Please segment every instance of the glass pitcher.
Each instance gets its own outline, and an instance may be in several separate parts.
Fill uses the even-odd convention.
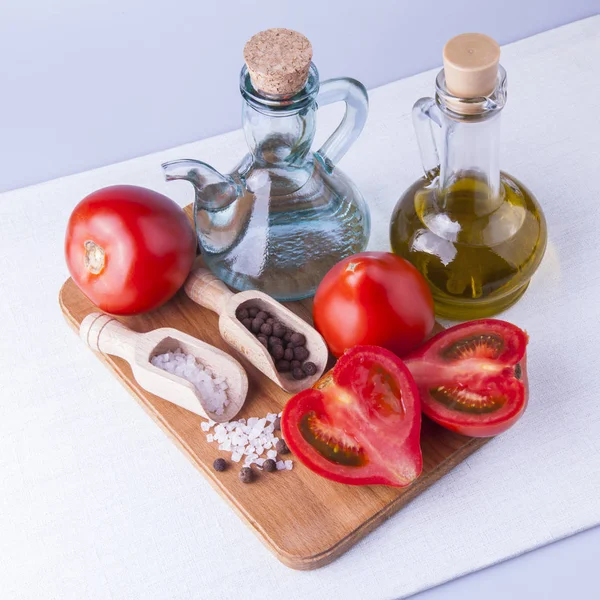
[[[291,95],[270,95],[256,89],[247,65],[241,71],[240,88],[243,100],[242,122],[249,152],[231,173],[223,175],[207,164],[196,160],[176,160],[162,165],[167,181],[182,179],[193,184],[195,191],[195,226],[202,254],[207,265],[215,275],[237,290],[258,289],[279,300],[295,300],[312,296],[322,278],[333,265],[347,256],[364,250],[368,242],[370,221],[368,209],[359,191],[348,177],[336,166],[364,128],[368,110],[368,97],[364,86],[354,79],[342,78],[320,82],[317,68],[310,62],[307,66],[308,75],[301,89]],[[345,101],[346,111],[340,125],[318,151],[311,152],[318,106],[337,101]]]
[[[498,63],[489,65],[489,53],[500,49],[494,41],[480,34],[465,34],[450,41],[445,50],[445,67],[437,76],[435,98],[421,98],[414,106],[413,115],[425,176],[410,186],[397,203],[392,216],[390,232],[392,250],[414,264],[425,277],[432,291],[438,316],[460,320],[487,317],[506,309],[521,297],[544,255],[547,235],[545,218],[535,197],[524,185],[499,168],[500,116],[506,100],[506,72]],[[482,39],[468,36],[483,36],[487,53],[482,58],[481,80],[475,81],[475,93],[467,87],[461,95],[450,91],[449,75],[459,92],[468,66],[472,69]],[[471,61],[455,74],[456,65],[448,63],[446,51],[455,40],[464,44],[465,58]]]

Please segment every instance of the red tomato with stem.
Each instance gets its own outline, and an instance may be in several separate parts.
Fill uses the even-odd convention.
[[[528,398],[528,387],[526,365],[527,334],[511,323],[493,319],[485,319],[461,324],[441,332],[429,340],[426,344],[404,359],[419,388],[422,410],[430,418],[444,427],[464,435],[476,437],[489,437],[503,432],[513,425],[524,413]]]
[[[183,284],[193,264],[196,250],[196,236],[183,210],[166,196],[145,188],[127,185],[118,185],[99,190],[85,197],[74,209],[68,223],[65,242],[66,261],[72,278],[84,294],[103,311],[114,314],[136,314],[154,309],[168,301]]]
[[[416,348],[431,332],[435,323],[433,299],[426,281],[414,266],[404,259],[389,252],[364,252],[349,257],[336,264],[326,275],[316,291],[313,308],[314,325],[324,338],[333,354],[338,357],[346,350],[357,345],[375,345],[384,347],[401,356]]]
[[[380,484],[398,487],[407,486],[420,475],[422,468],[420,441],[421,412],[418,392],[413,379],[404,364],[391,352],[380,347],[365,346],[354,348],[343,355],[332,370],[322,378],[315,386],[292,397],[284,408],[281,421],[282,434],[290,449],[301,462],[316,473],[331,480],[352,485]]]

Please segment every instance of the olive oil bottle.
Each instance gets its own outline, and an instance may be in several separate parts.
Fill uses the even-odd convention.
[[[481,34],[464,34],[450,40],[444,50],[444,68],[436,78],[436,98],[423,98],[415,104],[413,115],[425,174],[404,193],[393,211],[390,233],[392,250],[415,265],[428,281],[432,291],[438,316],[451,319],[464,320],[491,316],[509,307],[521,297],[544,255],[547,233],[543,213],[533,194],[512,176],[500,171],[499,162],[500,114],[506,99],[506,73],[499,63],[500,48],[494,40]]]

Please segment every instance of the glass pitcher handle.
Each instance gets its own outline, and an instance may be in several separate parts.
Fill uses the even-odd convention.
[[[334,132],[316,153],[328,170],[332,171],[336,164],[345,154],[363,130],[368,114],[368,95],[365,87],[355,79],[347,78],[337,78],[322,82],[317,100],[318,104],[324,105],[339,101],[344,101],[346,105],[346,111],[340,124]]]
[[[434,178],[438,172],[440,164],[439,154],[435,134],[434,126],[441,128],[442,124],[441,114],[434,98],[421,98],[415,104],[412,111],[413,123],[419,148],[422,164],[426,177],[430,180]]]

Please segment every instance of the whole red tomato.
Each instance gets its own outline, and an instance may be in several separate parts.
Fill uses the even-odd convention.
[[[66,261],[72,278],[85,295],[102,310],[114,314],[136,314],[157,308],[171,298],[184,282],[195,258],[196,240],[194,232],[185,214],[180,207],[166,196],[145,188],[126,185],[118,185],[99,190],[85,197],[74,209],[68,223],[65,242]]]
[[[319,286],[314,299],[313,314],[315,326],[324,338],[333,354],[338,357],[347,349],[357,345],[374,345],[384,347],[401,356],[417,347],[430,333],[434,324],[434,307],[431,293],[426,282],[417,269],[404,259],[387,252],[366,252],[351,256],[339,262],[329,271]]]

